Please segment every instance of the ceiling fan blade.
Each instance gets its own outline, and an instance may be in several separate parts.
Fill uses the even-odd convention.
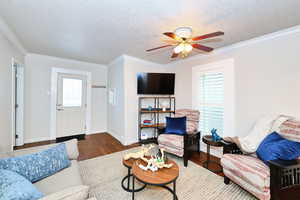
[[[171,58],[175,58],[178,57],[179,54],[175,53],[173,53],[171,57]]]
[[[196,41],[205,39],[218,36],[223,35],[224,35],[224,32],[219,31],[217,32],[211,33],[200,36],[198,36],[191,39],[194,41]]]
[[[192,44],[193,48],[195,48],[206,52],[210,52],[214,49],[213,48],[198,44]]]
[[[163,33],[163,34],[169,37],[178,41],[182,41],[182,38],[178,37],[175,33],[171,32],[167,32]]]
[[[163,46],[162,46],[150,49],[146,50],[147,52],[159,49],[171,46],[174,46],[172,45],[165,45]]]

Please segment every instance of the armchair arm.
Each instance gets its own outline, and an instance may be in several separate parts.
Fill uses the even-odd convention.
[[[158,135],[163,134],[165,132],[166,128],[158,128]]]
[[[270,182],[271,196],[274,197],[285,197],[282,199],[299,199],[300,197],[300,160],[293,160],[289,161],[279,160],[274,160],[267,162],[269,163],[270,171]]]
[[[228,142],[223,140],[221,140],[221,142],[223,145],[223,154],[243,154],[243,153],[235,143]]]

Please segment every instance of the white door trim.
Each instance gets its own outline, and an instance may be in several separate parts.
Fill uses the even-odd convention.
[[[12,122],[11,127],[12,125],[12,133],[11,138],[12,142],[11,149],[12,151],[14,146],[22,146],[24,143],[24,82],[24,65],[16,59],[12,58],[11,68],[12,72],[12,117],[11,115]],[[20,100],[18,109],[19,110],[18,115],[18,123],[16,120],[16,92],[18,92]],[[17,85],[16,84],[16,76],[18,72],[19,71],[15,68],[15,64],[17,67],[21,69],[21,75],[20,73],[17,75],[22,76],[18,79],[22,85],[18,85],[20,86],[17,91],[16,89]],[[18,131],[18,139],[16,142],[16,133]],[[18,130],[16,130],[17,122],[18,124]]]
[[[91,79],[91,72],[86,71],[76,70],[61,68],[52,68],[51,77],[51,101],[50,110],[51,108],[50,115],[50,139],[55,141],[56,137],[56,115],[57,87],[57,83],[58,73],[74,74],[79,75],[83,75],[87,76],[87,100],[86,121],[86,133],[87,135],[90,131],[91,127]]]

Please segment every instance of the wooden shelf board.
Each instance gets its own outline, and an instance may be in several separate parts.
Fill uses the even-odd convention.
[[[165,124],[163,123],[161,123],[159,124],[146,125],[142,124],[139,126],[142,128],[161,128],[165,127]]]
[[[140,110],[141,113],[175,113],[175,111],[169,110],[164,111],[160,110],[151,110],[153,111],[147,110]]]
[[[154,138],[141,139],[139,142],[143,144],[151,143],[155,142],[153,143],[157,142],[157,138],[153,137]]]

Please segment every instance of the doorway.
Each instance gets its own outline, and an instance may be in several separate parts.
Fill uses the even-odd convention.
[[[51,114],[51,139],[55,139],[58,141],[75,137],[80,138],[89,132],[91,111],[90,109],[91,95],[91,73],[83,71],[71,70],[59,68],[53,68],[52,73]]]
[[[21,63],[14,59],[12,61],[12,131],[13,129],[12,137],[12,141],[13,147],[16,146],[20,146],[24,145],[24,67]]]

